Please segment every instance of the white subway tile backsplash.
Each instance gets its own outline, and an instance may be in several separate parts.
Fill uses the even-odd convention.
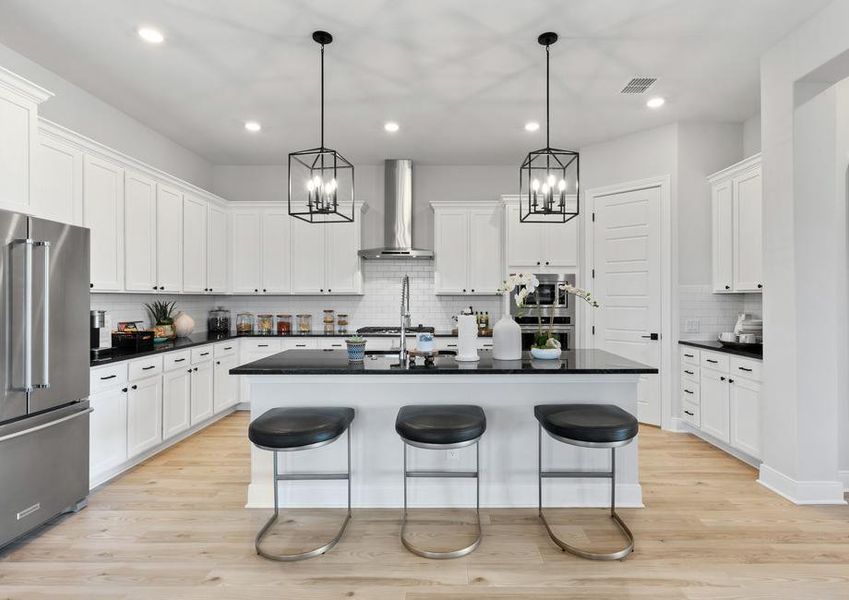
[[[709,339],[715,339],[722,331],[732,331],[740,313],[750,313],[759,317],[762,315],[762,294],[714,294],[710,285],[682,285],[678,287],[679,296],[680,339],[702,340]],[[686,326],[687,321],[698,320],[700,325],[698,333],[689,333]]]

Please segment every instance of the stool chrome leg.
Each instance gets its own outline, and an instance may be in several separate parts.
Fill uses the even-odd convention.
[[[349,425],[347,432],[347,473],[303,473],[287,475],[279,475],[278,470],[278,452],[273,451],[274,485],[274,511],[272,516],[261,529],[255,539],[255,548],[258,555],[268,559],[283,562],[291,562],[311,558],[322,554],[328,551],[336,545],[342,537],[352,516],[351,503],[351,429]],[[303,552],[291,554],[272,554],[265,551],[261,548],[261,541],[278,519],[279,513],[279,493],[278,489],[280,481],[315,480],[343,480],[347,480],[347,512],[344,520],[336,535],[328,543],[313,549]]]
[[[407,449],[408,443],[404,439],[403,460],[403,487],[404,501],[401,532],[400,536],[403,546],[412,553],[425,558],[436,559],[447,559],[458,558],[470,554],[481,544],[482,532],[480,518],[480,496],[479,473],[480,457],[478,439],[472,441],[476,448],[476,462],[475,471],[471,472],[447,471],[407,471]],[[474,478],[476,482],[475,539],[470,545],[463,548],[449,551],[431,551],[420,548],[411,543],[407,538],[406,533],[408,522],[408,506],[407,477],[424,478]]]
[[[615,486],[616,482],[615,471],[615,447],[610,448],[611,452],[611,472],[544,472],[542,466],[542,429],[540,425],[539,432],[538,487],[539,491],[538,508],[540,518],[550,538],[562,550],[587,559],[596,560],[620,560],[625,558],[634,551],[634,535],[615,510]],[[600,553],[581,549],[562,540],[556,536],[544,515],[542,508],[542,477],[557,478],[583,478],[587,477],[594,478],[609,478],[611,482],[611,493],[610,516],[620,531],[627,543],[622,549],[608,553]]]

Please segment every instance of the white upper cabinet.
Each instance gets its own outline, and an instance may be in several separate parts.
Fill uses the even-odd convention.
[[[69,224],[82,225],[83,201],[83,154],[80,149],[69,143],[52,137],[42,130],[40,134],[35,157],[35,178],[33,190],[32,207],[33,214],[40,217]]]
[[[129,291],[151,291],[157,289],[156,264],[156,184],[152,179],[134,172],[127,172],[125,178],[125,205],[124,216],[125,248],[124,260],[125,266],[125,289]]]
[[[157,192],[157,279],[159,291],[174,293],[182,291],[183,279],[183,195],[179,190],[163,184],[159,184]]]
[[[520,222],[520,208],[517,196],[505,196],[504,202],[506,254],[505,261],[508,272],[530,271],[537,273],[557,273],[570,272],[577,269],[579,256],[578,249],[578,229],[579,219],[575,218],[566,223],[544,223]],[[566,200],[572,204],[577,200],[572,196]]]
[[[503,237],[501,213],[498,202],[457,203],[453,202],[436,202],[431,204],[434,211],[434,284],[436,294],[451,295],[461,294],[494,295],[503,279],[502,241]]]
[[[183,252],[183,291],[187,293],[201,293],[207,291],[206,277],[207,273],[207,257],[206,253],[207,235],[207,202],[189,195],[185,195],[183,203],[183,234],[182,238]]]
[[[278,210],[267,210],[262,213],[261,273],[262,293],[277,294],[289,293],[290,288],[290,261],[289,229],[291,219],[286,211]]]
[[[96,291],[119,291],[123,289],[124,222],[124,170],[110,162],[91,156],[85,156],[84,167],[83,224],[91,230],[90,236],[91,290]]]
[[[258,293],[261,285],[261,215],[259,210],[239,210],[232,211],[231,217],[232,235],[232,292],[237,293]]]
[[[361,247],[361,223],[356,221],[352,223],[334,223],[325,225],[326,231],[326,251],[325,278],[326,292],[333,294],[362,294],[362,262],[358,254]],[[293,255],[293,262],[298,259],[297,255]]]
[[[713,290],[719,293],[762,292],[762,184],[760,155],[756,155],[709,177],[711,188],[712,214],[712,230]]]
[[[32,188],[36,173],[35,158],[38,143],[38,105],[53,95],[50,92],[0,67],[0,208],[14,211],[31,212]]]
[[[228,289],[228,244],[229,240],[228,233],[228,216],[226,210],[210,202],[208,205],[207,222],[207,281],[208,291],[212,293],[226,293]]]
[[[300,219],[292,218],[290,223],[291,247],[291,292],[297,294],[319,294],[324,293],[325,285],[325,275],[324,271],[326,246],[325,239],[325,225],[308,223]],[[357,224],[348,224],[355,227]]]
[[[237,293],[289,294],[290,289],[292,261],[290,241],[292,221],[287,212],[281,208],[255,207],[248,209],[238,209],[232,213],[232,292]],[[299,254],[305,250],[299,247]]]

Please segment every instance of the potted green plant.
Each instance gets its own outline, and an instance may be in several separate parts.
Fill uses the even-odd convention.
[[[364,361],[365,353],[366,339],[358,335],[354,335],[346,339],[348,358],[349,362],[360,362]]]
[[[145,304],[151,319],[156,338],[163,339],[172,339],[176,337],[176,332],[174,326],[174,313],[176,305],[176,301],[153,301],[155,302]]]

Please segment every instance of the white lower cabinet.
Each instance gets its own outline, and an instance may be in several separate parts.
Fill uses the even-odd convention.
[[[760,457],[761,450],[760,421],[761,395],[761,383],[734,376],[730,381],[730,420],[731,424],[730,441],[732,446],[754,457]]]
[[[99,484],[102,475],[117,467],[127,460],[128,456],[127,435],[127,389],[123,387],[114,387],[92,394],[89,399],[90,406],[93,410],[90,419],[90,480],[92,487]]]
[[[229,371],[239,365],[239,359],[237,355],[231,355],[216,359],[214,367],[213,400],[213,407],[216,414],[224,410],[233,406],[239,402],[239,377],[230,375]]]
[[[167,440],[188,429],[191,425],[190,413],[191,405],[191,392],[192,370],[188,367],[184,367],[163,374],[163,438]]]
[[[208,360],[197,364],[192,369],[191,380],[191,425],[193,426],[213,416],[213,362]]]
[[[729,415],[729,389],[726,377],[719,372],[708,369],[702,369],[701,376],[701,429],[706,433],[728,444],[730,438]]]
[[[132,458],[157,445],[162,441],[162,379],[160,375],[130,383],[127,398],[127,436],[128,458]]]

